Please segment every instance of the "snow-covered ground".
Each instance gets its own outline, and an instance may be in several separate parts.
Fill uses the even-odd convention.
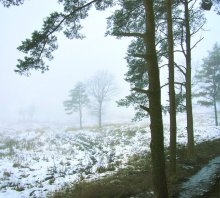
[[[134,154],[139,154],[144,153],[149,150],[150,138],[150,132],[149,125],[141,123],[132,124],[110,125],[105,127],[101,130],[94,128],[90,128],[82,130],[67,130],[68,127],[43,126],[33,125],[28,127],[14,126],[7,126],[0,125],[0,196],[5,198],[28,197],[45,197],[48,193],[59,189],[63,186],[74,183],[83,179],[94,179],[105,175],[114,173],[119,168],[125,167],[128,158]],[[195,129],[195,138],[196,142],[213,139],[220,138],[220,128],[210,125],[211,119],[207,118],[207,114],[197,114]],[[178,143],[186,143],[186,134],[185,125],[178,127]],[[169,141],[168,125],[164,125],[165,133],[165,144],[168,145]],[[180,117],[179,122],[185,124],[185,118]],[[110,167],[116,167],[115,170]]]

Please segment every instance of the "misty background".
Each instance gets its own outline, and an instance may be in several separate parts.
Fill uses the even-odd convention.
[[[59,48],[54,54],[54,59],[48,63],[50,70],[43,74],[37,71],[32,71],[30,77],[21,76],[15,73],[17,59],[22,58],[23,54],[16,49],[25,38],[29,38],[32,32],[41,28],[44,19],[49,13],[61,9],[56,1],[31,0],[25,2],[24,5],[17,7],[5,8],[0,4],[0,24],[1,28],[0,35],[0,58],[0,122],[19,122],[25,119],[23,112],[33,112],[32,121],[45,122],[57,122],[61,123],[66,122],[78,125],[78,114],[66,115],[63,106],[63,101],[67,99],[69,90],[73,88],[78,81],[87,82],[97,71],[104,70],[114,75],[114,79],[117,90],[117,94],[107,103],[103,120],[104,123],[112,122],[129,121],[133,116],[133,111],[122,107],[118,108],[115,101],[123,97],[129,93],[129,84],[124,81],[124,75],[127,71],[126,62],[124,59],[130,39],[125,38],[118,40],[112,37],[105,37],[106,25],[106,18],[112,13],[108,12],[99,12],[92,10],[88,18],[82,23],[84,27],[82,31],[86,37],[84,40],[68,40],[61,32],[58,37],[58,42]],[[206,30],[192,41],[196,41],[200,36],[204,36],[204,38],[193,51],[193,70],[199,67],[202,59],[207,55],[207,51],[212,49],[212,46],[219,41],[220,27],[218,24],[219,18],[213,11],[205,12],[207,19]],[[86,111],[86,116],[84,112],[84,124],[97,123],[97,118]],[[167,78],[166,72],[162,72],[162,81],[166,82]],[[167,91],[163,90],[163,97]],[[181,55],[177,58],[181,59]]]

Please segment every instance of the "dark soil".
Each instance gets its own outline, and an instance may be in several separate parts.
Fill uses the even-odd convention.
[[[218,181],[217,181],[215,186],[213,186],[213,188],[209,193],[205,194],[202,198],[220,198],[220,179],[219,177]]]

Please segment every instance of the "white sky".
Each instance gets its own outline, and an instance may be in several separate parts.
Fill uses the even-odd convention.
[[[19,110],[27,108],[33,104],[36,108],[36,112],[35,119],[61,121],[70,120],[74,118],[66,115],[62,104],[63,100],[67,99],[68,91],[79,81],[88,80],[97,70],[107,70],[115,76],[117,86],[119,87],[119,98],[127,93],[129,89],[128,85],[123,79],[127,70],[124,58],[126,54],[126,50],[129,43],[128,39],[117,40],[112,37],[103,37],[106,30],[106,18],[108,14],[101,12],[90,12],[90,16],[85,20],[83,31],[87,38],[83,40],[69,40],[62,35],[60,35],[58,40],[59,48],[54,54],[54,59],[49,63],[50,67],[49,71],[43,74],[36,71],[31,71],[32,75],[28,77],[18,75],[14,71],[18,58],[22,58],[23,54],[19,52],[16,48],[20,45],[22,40],[29,38],[32,32],[41,28],[43,18],[49,15],[50,12],[55,11],[59,8],[56,1],[34,0],[28,0],[23,5],[18,7],[5,8],[0,4],[0,25],[1,29],[0,34],[0,53],[1,57],[0,68],[0,121],[11,118],[15,121],[19,119]],[[203,57],[207,55],[207,50],[210,50],[215,42],[219,42],[220,30],[219,21],[220,17],[211,12],[207,12],[208,21],[207,28],[211,31],[203,32],[204,40],[194,52],[194,56],[193,63],[198,63]],[[114,107],[113,115],[115,120],[119,120],[123,117],[123,113],[127,115],[126,109],[118,113]]]

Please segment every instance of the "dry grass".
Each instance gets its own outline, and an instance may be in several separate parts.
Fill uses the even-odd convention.
[[[152,197],[151,190],[152,192],[151,171],[151,159],[149,154],[143,156],[139,155],[135,155],[129,160],[127,168],[119,170],[116,174],[107,177],[96,181],[90,182],[81,182],[72,187],[69,187],[53,194],[52,197],[55,198],[67,198],[71,197],[76,198],[129,198],[127,197],[143,198]],[[197,154],[195,159],[190,161],[186,160],[186,148],[183,146],[178,146],[177,174],[175,179],[168,177],[168,184],[170,196],[171,198],[177,197],[179,186],[183,181],[185,181],[194,174],[200,169],[211,159],[219,155],[220,155],[220,139],[209,142],[204,142],[198,145],[196,145],[195,149]],[[169,166],[167,161],[167,168]],[[169,175],[168,171],[166,175]],[[166,151],[167,155],[169,153]],[[168,156],[165,157],[168,159]]]
[[[107,177],[96,181],[90,182],[81,182],[72,187],[56,193],[52,196],[55,198],[67,197],[82,198],[113,198],[113,197],[117,198],[121,197],[122,198],[134,196],[140,193],[146,192],[147,191],[151,191],[152,187],[151,183],[151,168],[148,156],[143,156],[135,155],[129,160],[127,168],[119,170],[116,174]]]

